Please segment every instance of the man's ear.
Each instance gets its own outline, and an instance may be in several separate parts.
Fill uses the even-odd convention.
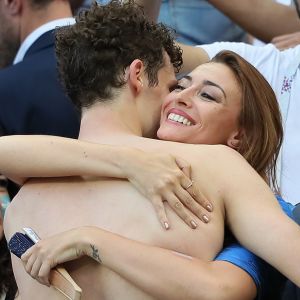
[[[22,9],[23,4],[23,0],[4,0],[4,6],[6,7],[6,11],[12,16],[18,15]]]
[[[228,146],[234,149],[238,149],[239,145],[240,147],[240,142],[243,135],[243,130],[237,130],[239,131],[234,131],[230,136],[227,141],[227,146]]]
[[[140,93],[143,87],[144,69],[144,65],[142,61],[138,59],[136,59],[130,64],[129,69],[129,73],[128,82],[132,90],[136,93]]]

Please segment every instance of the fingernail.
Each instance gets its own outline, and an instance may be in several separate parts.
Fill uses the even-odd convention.
[[[166,222],[164,222],[165,229],[168,230],[169,228],[169,224]]]
[[[193,229],[196,229],[197,227],[197,223],[193,220],[189,223],[191,223]]]
[[[209,218],[205,215],[202,216],[204,217],[202,217],[205,223],[208,223],[209,222]]]
[[[211,212],[212,212],[212,205],[210,204],[209,203],[206,207],[207,210]]]

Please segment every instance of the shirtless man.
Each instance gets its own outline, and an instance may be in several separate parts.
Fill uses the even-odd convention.
[[[300,245],[289,245],[294,248],[287,251],[284,243],[278,245],[272,234],[292,238],[291,233],[282,223],[291,223],[281,211],[272,193],[262,179],[254,172],[240,155],[222,146],[199,146],[153,140],[146,138],[153,136],[156,129],[153,125],[161,112],[156,102],[164,98],[176,82],[173,68],[179,66],[181,61],[180,51],[174,45],[165,30],[158,25],[149,25],[130,3],[121,5],[114,2],[106,7],[93,7],[90,12],[86,13],[76,25],[59,31],[57,48],[59,64],[69,95],[83,112],[79,139],[98,143],[133,146],[148,151],[172,153],[189,161],[193,167],[194,187],[200,189],[214,204],[214,213],[209,225],[198,221],[198,229],[194,231],[188,227],[167,208],[168,215],[174,229],[163,231],[154,214],[149,214],[150,202],[141,201],[142,196],[126,181],[116,179],[76,178],[44,180],[32,180],[26,183],[7,210],[5,217],[5,233],[8,240],[17,231],[26,226],[33,227],[42,238],[76,227],[86,225],[99,227],[127,238],[206,260],[212,260],[222,247],[224,231],[225,211],[227,223],[241,243],[254,250],[263,245],[257,253],[280,269],[284,270],[282,263],[287,257],[296,259],[300,249]],[[83,299],[151,299],[156,298],[95,261],[82,258],[66,265],[71,275],[83,290]],[[40,284],[28,276],[19,260],[14,257],[13,262],[16,279],[22,299],[34,299],[38,293],[40,299],[63,299],[59,293]],[[249,211],[256,211],[256,221],[253,225],[251,219],[246,217]],[[300,273],[286,272],[297,282]],[[265,231],[269,232],[270,240],[267,246]],[[276,233],[272,231],[277,224],[281,224]],[[135,32],[136,38],[130,39],[130,32]],[[296,226],[293,234],[300,235]],[[104,67],[103,72],[99,72],[99,65]],[[265,215],[260,212],[271,212]]]

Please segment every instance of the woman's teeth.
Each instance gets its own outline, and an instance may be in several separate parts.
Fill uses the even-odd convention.
[[[191,126],[192,124],[189,120],[182,116],[174,113],[170,113],[168,116],[168,119],[188,126]]]

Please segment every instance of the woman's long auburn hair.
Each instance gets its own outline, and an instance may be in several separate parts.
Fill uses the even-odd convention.
[[[241,130],[241,136],[239,145],[237,150],[262,177],[274,188],[275,192],[280,193],[276,177],[276,164],[283,138],[283,129],[280,110],[274,91],[259,71],[247,61],[237,54],[231,51],[220,51],[211,61],[217,63],[221,63],[229,67],[234,74],[240,86],[242,94],[241,105],[241,110],[239,118],[239,126]]]

